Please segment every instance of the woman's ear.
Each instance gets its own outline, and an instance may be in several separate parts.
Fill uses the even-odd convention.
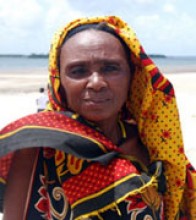
[[[67,107],[67,102],[66,93],[64,88],[60,83],[59,92],[60,97],[61,101],[61,106],[62,104],[63,108],[67,108],[68,106]]]

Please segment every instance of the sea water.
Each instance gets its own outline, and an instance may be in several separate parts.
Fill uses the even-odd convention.
[[[48,59],[44,58],[30,58],[26,56],[16,57],[6,56],[8,57],[0,57],[0,74],[3,73],[8,73],[6,74],[12,73],[10,74],[17,73],[26,73],[29,71],[38,70],[42,70],[43,74],[45,72],[47,72],[48,66]]]

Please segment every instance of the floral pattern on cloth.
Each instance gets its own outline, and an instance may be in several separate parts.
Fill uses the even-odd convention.
[[[157,192],[157,186],[150,186],[145,189],[141,194],[137,194],[133,196],[128,196],[123,202],[117,203],[113,206],[105,211],[101,211],[86,218],[75,218],[70,206],[68,199],[65,195],[64,188],[61,180],[69,177],[69,172],[73,172],[73,167],[77,167],[78,158],[75,158],[71,155],[66,155],[64,152],[52,149],[46,148],[39,154],[39,158],[37,166],[39,167],[36,172],[36,177],[34,181],[33,192],[30,203],[29,208],[27,219],[38,219],[41,215],[41,219],[50,220],[56,220],[63,219],[61,220],[72,219],[133,219],[153,219],[162,220],[164,219],[162,194]],[[83,172],[87,166],[87,162],[83,161],[83,165],[77,170],[77,174]],[[54,168],[56,166],[56,172],[51,172]],[[61,171],[59,174],[59,167],[61,167]],[[73,159],[70,162],[70,156]],[[151,165],[155,167],[155,164]],[[136,169],[137,174],[139,174]],[[74,170],[75,176],[76,174]]]

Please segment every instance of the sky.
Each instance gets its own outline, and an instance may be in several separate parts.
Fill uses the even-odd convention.
[[[131,26],[135,31],[146,52],[152,54],[160,54],[176,56],[196,56],[196,0],[22,0],[0,0],[0,54],[24,54],[28,55],[32,53],[49,53],[50,43],[54,33],[65,24],[73,19],[82,17],[104,15],[114,15],[119,16]]]

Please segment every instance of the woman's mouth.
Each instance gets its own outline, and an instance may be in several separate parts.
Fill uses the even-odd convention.
[[[103,103],[109,101],[109,99],[104,99],[106,98],[102,99],[87,99],[84,101],[88,102],[99,103]]]
[[[109,98],[92,98],[88,99],[84,99],[85,103],[90,106],[98,106],[102,105],[107,104],[111,101],[110,100]]]

